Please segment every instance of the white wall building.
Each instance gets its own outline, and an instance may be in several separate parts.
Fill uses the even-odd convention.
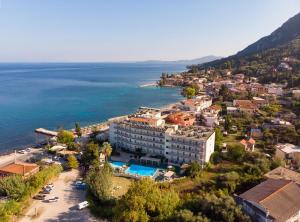
[[[136,151],[140,151],[143,153],[151,155],[156,155],[167,158],[170,164],[178,165],[195,161],[201,164],[208,162],[211,155],[214,151],[215,135],[213,129],[205,127],[197,127],[193,126],[187,127],[179,127],[176,125],[166,125],[162,119],[156,118],[145,118],[137,116],[132,116],[128,118],[119,120],[115,119],[110,121],[109,140],[112,145],[116,147],[135,152]]]

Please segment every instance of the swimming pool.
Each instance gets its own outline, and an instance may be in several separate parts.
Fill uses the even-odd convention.
[[[143,166],[141,165],[139,165],[133,164],[129,166],[128,169],[125,170],[126,173],[134,175],[143,176],[154,176],[157,170],[157,168]]]
[[[114,168],[120,168],[124,166],[125,165],[127,164],[125,162],[117,161],[110,161],[111,166]]]

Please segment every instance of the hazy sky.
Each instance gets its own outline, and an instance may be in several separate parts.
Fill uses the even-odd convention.
[[[270,33],[288,19],[300,11],[300,0],[0,0],[0,62],[17,61],[25,62],[32,61],[121,61],[159,59],[164,60],[188,59],[211,55],[226,56],[235,53],[258,39]]]

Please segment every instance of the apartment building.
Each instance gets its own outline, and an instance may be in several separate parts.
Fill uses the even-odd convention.
[[[144,116],[138,113],[126,118],[114,119],[110,120],[109,140],[111,144],[117,148],[121,148],[133,152],[139,151],[148,155],[165,157],[170,164],[178,165],[195,161],[201,164],[209,161],[210,156],[214,151],[215,134],[212,128],[196,126],[186,126],[170,125],[166,124],[164,120],[153,115]]]
[[[185,111],[199,112],[211,106],[212,104],[212,100],[210,97],[206,96],[200,96],[194,99],[189,99],[181,101],[179,108]]]
[[[206,162],[208,162],[211,155],[214,151],[215,137],[215,132],[210,128],[199,126],[191,126],[189,127],[170,128],[166,131],[165,138],[165,157],[168,159],[169,163],[176,164],[188,163],[195,161],[202,165]]]

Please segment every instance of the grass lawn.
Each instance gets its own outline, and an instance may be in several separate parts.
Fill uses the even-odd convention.
[[[230,146],[236,145],[240,145],[240,142],[241,138],[240,140],[241,135],[237,133],[233,134],[228,134],[228,135],[223,137],[223,142]]]
[[[122,177],[116,177],[114,176],[112,180],[113,184],[113,188],[112,195],[115,197],[119,197],[125,194],[128,190],[130,185],[131,185],[132,181],[133,180]]]

